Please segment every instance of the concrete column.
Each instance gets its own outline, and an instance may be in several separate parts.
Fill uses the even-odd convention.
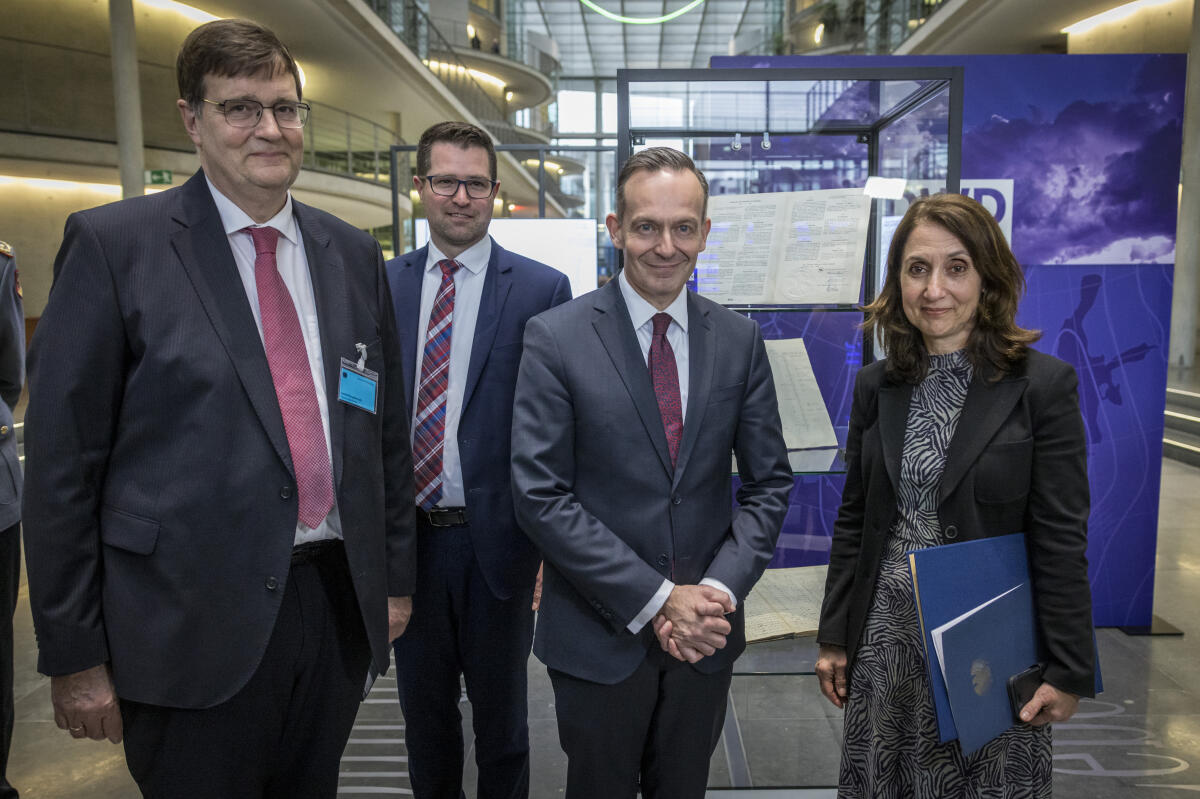
[[[109,0],[110,32],[118,156],[123,198],[144,195],[144,149],[136,38],[132,0]]]

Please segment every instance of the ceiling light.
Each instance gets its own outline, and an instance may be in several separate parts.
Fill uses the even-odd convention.
[[[581,4],[598,14],[611,20],[625,24],[641,24],[645,25],[665,23],[688,12],[702,4],[705,0],[692,0],[682,7],[670,13],[657,17],[643,17],[637,18],[620,15],[609,11],[601,7],[592,0],[578,0]]]
[[[825,25],[823,22],[818,24],[814,32],[814,40],[815,44],[820,45],[822,42],[825,31]]]
[[[1101,13],[1084,19],[1062,29],[1061,32],[1067,34],[1084,34],[1104,24],[1111,23],[1123,20],[1143,10],[1172,2],[1172,0],[1136,0],[1110,9]]]
[[[197,23],[206,23],[221,18],[188,5],[170,0],[139,0],[142,6],[175,12]]]
[[[467,30],[468,38],[470,39],[475,37],[476,33],[476,28],[471,24],[467,24]]]
[[[501,79],[488,73],[475,69],[468,69],[467,71],[475,79],[492,85],[502,91],[506,86],[505,82]],[[459,71],[464,71],[464,67],[460,66]]]
[[[511,90],[506,92],[505,96],[505,100],[509,102],[513,101],[514,94]]]

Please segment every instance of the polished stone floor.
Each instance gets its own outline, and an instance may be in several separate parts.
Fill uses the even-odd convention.
[[[1084,702],[1077,717],[1055,729],[1055,799],[1104,799],[1120,797],[1179,797],[1200,793],[1200,469],[1167,460],[1163,465],[1155,604],[1156,615],[1184,631],[1184,636],[1130,636],[1113,628],[1097,631],[1107,691],[1097,700]],[[735,676],[730,702],[732,712],[710,771],[710,797],[760,799],[833,797],[841,727],[840,714],[819,697],[814,677],[803,675]],[[121,746],[75,741],[53,726],[47,680],[36,674],[34,641],[24,585],[16,622],[17,722],[9,775],[25,799],[113,799],[138,796],[125,769]],[[402,721],[394,698],[395,681],[384,677],[363,706],[342,764],[341,796],[408,795]],[[531,658],[529,669],[533,799],[561,796],[565,761],[558,747],[552,693],[543,667]],[[469,705],[463,703],[464,724],[469,731]]]

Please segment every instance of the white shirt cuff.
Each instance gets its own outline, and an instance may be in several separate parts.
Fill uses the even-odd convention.
[[[674,587],[674,583],[667,579],[664,579],[658,590],[633,620],[627,625],[627,629],[634,634],[638,634],[643,627],[653,618],[664,605]]]
[[[706,577],[701,580],[699,584],[713,587],[726,593],[735,611],[737,607],[737,599],[727,586],[717,579]]]

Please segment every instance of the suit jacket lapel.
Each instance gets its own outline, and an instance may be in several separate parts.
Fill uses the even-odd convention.
[[[236,371],[252,405],[281,461],[291,467],[290,451],[264,348],[221,221],[202,172],[197,172],[180,191],[180,210],[176,217],[183,226],[172,235],[172,245]]]
[[[885,382],[880,388],[878,394],[878,424],[886,467],[895,493],[899,491],[901,455],[903,448],[905,429],[913,387],[910,383],[891,384]]]
[[[687,294],[689,334],[689,385],[687,411],[674,479],[676,485],[686,466],[704,420],[715,368],[715,346],[712,327],[707,308],[702,305],[690,290]]]
[[[293,200],[293,210],[303,238],[318,316],[326,390],[335,489],[339,486],[342,469],[342,446],[344,439],[344,406],[338,399],[341,357],[358,358],[356,343],[368,344],[354,341],[348,303],[345,270],[341,254],[330,246],[330,237],[324,227],[318,224],[309,208]]]
[[[667,447],[666,437],[649,373],[616,279],[595,293],[595,308],[597,313],[592,323],[632,400],[654,448],[667,474],[671,476],[673,469]]]
[[[996,382],[989,382],[977,373],[969,387],[949,450],[946,464],[939,487],[939,503],[945,500],[955,488],[1006,419],[1024,392],[1029,380],[1025,377],[1006,379]]]
[[[487,267],[476,321],[466,382],[461,405],[464,414],[468,407],[485,364],[490,354],[504,306],[511,288],[511,267],[503,249],[493,240],[490,259]]]
[[[402,363],[405,391],[405,404],[409,411],[410,421],[415,410],[411,407],[415,396],[417,375],[415,375],[417,352],[423,345],[423,332],[420,328],[419,316],[425,264],[427,259],[427,246],[404,255],[399,270],[390,286],[397,319],[398,333],[401,343]]]

